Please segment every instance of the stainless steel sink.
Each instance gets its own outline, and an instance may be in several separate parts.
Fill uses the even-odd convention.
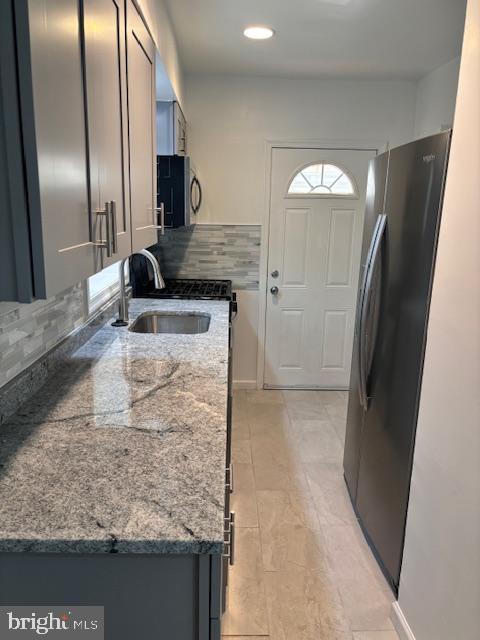
[[[209,328],[210,320],[210,315],[205,313],[198,313],[194,312],[182,314],[171,312],[159,312],[153,311],[140,314],[129,328],[130,331],[138,333],[146,333],[191,334],[195,334],[207,332]]]

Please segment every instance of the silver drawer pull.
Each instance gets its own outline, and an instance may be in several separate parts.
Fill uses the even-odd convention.
[[[235,560],[235,512],[231,511],[230,514],[230,548],[229,561],[230,565],[233,565]]]
[[[111,230],[112,250],[113,254],[118,253],[118,248],[117,227],[116,206],[116,202],[113,200],[111,200],[109,210],[110,210]]]
[[[227,468],[226,469],[226,484],[225,486],[229,489],[229,493],[233,493],[234,488],[233,473],[233,463],[230,463],[229,467]]]
[[[106,249],[106,253],[107,257],[111,257],[113,252],[112,236],[111,217],[111,202],[106,202],[104,209],[96,209],[93,213],[98,216],[105,218],[106,236],[106,240],[101,239],[100,241],[95,243],[97,247]],[[102,228],[100,224],[100,231]]]
[[[235,512],[231,510],[229,518],[224,518],[227,527],[224,531],[224,547],[228,550],[224,553],[224,557],[229,558],[229,564],[233,565],[235,561]]]
[[[162,236],[165,234],[165,206],[163,202],[159,206],[154,208],[154,221],[153,228],[160,230]],[[157,217],[158,213],[160,216],[160,223],[159,225]]]

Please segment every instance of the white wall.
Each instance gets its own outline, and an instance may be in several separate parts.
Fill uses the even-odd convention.
[[[452,126],[454,115],[460,62],[460,58],[456,58],[423,77],[418,83],[417,90],[414,134],[416,139],[439,132],[443,128]]]
[[[407,526],[403,566],[400,580],[399,607],[394,612],[404,616],[416,640],[477,640],[480,636],[480,180],[480,2],[469,0],[454,131],[434,282]]]
[[[198,219],[198,223],[260,224],[264,213],[265,199],[265,140],[359,140],[389,142],[394,145],[410,140],[413,136],[416,90],[416,82],[360,81],[346,81],[224,76],[187,76],[185,84],[186,107],[188,116],[190,153],[204,188],[204,200]],[[257,365],[259,291],[239,292],[239,315],[236,321],[234,381],[245,386],[255,385]]]
[[[404,81],[356,81],[267,78],[259,77],[187,76],[185,83],[186,108],[188,112],[190,153],[204,186],[204,201],[199,217],[200,223],[261,223],[264,208],[265,166],[265,140],[310,140],[317,139],[383,141],[396,145],[412,139],[414,124],[416,83]]]
[[[184,80],[179,58],[178,49],[175,35],[169,15],[167,11],[163,0],[136,0],[142,11],[155,41],[170,81],[178,101],[183,105],[184,99]]]
[[[234,326],[234,352],[233,363],[234,367],[233,372],[234,385],[241,388],[255,388],[256,384],[256,380],[258,339],[258,330],[259,296],[258,291],[243,290],[237,291],[238,313]]]

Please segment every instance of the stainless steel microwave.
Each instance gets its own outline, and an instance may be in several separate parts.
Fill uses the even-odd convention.
[[[168,155],[169,156],[159,155],[157,159],[157,207],[163,207],[164,212],[165,228],[175,228],[189,226],[194,223],[194,217],[200,208],[202,199],[202,191],[200,183],[192,167],[188,156]]]

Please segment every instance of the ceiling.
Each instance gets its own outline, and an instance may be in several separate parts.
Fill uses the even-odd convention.
[[[460,51],[466,0],[166,0],[178,41],[182,65],[187,73],[271,75],[286,76],[331,77],[418,78],[459,55]],[[277,33],[271,41],[250,41],[243,36],[244,27],[251,24],[265,24],[273,27]]]

